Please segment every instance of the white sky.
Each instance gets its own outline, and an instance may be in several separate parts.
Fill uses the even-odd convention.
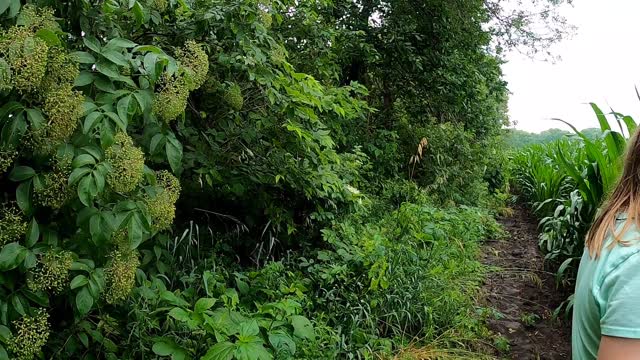
[[[511,92],[509,104],[511,119],[518,122],[516,128],[528,131],[539,132],[552,127],[567,128],[562,124],[548,119],[561,118],[570,122],[579,128],[598,127],[598,123],[587,103],[595,102],[606,112],[612,108],[618,112],[634,116],[635,121],[640,120],[640,101],[636,96],[634,85],[640,86],[640,26],[637,21],[640,11],[640,0],[574,0],[574,6],[563,11],[569,22],[578,27],[576,35],[572,39],[565,40],[553,50],[563,59],[555,64],[531,60],[518,54],[510,54],[503,70]]]

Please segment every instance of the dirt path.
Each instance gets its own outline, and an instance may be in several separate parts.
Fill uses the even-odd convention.
[[[520,360],[537,359],[546,359],[557,360],[570,358],[570,330],[568,325],[552,318],[552,313],[566,297],[556,289],[553,275],[545,272],[543,268],[543,258],[538,249],[536,221],[527,211],[521,208],[515,208],[513,216],[499,220],[509,235],[506,239],[489,241],[485,246],[483,253],[483,263],[496,268],[489,275],[484,287],[486,306],[495,310],[494,316],[490,317],[489,326],[499,340],[496,345],[507,351],[501,354],[507,358]],[[504,340],[508,340],[508,347]]]

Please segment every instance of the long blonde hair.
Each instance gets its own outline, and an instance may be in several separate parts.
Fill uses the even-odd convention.
[[[622,175],[611,192],[593,223],[586,237],[585,245],[588,250],[591,257],[596,259],[600,254],[605,242],[611,233],[613,237],[612,247],[618,244],[626,245],[622,238],[634,223],[640,228],[640,138],[639,131],[636,131],[629,141],[624,162],[623,171]],[[626,219],[623,228],[617,232],[615,231],[617,219],[620,214],[626,214]]]

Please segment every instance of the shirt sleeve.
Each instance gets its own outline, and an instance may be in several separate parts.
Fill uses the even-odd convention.
[[[606,299],[601,316],[601,335],[625,338],[640,339],[640,253],[635,252],[613,269],[605,278],[601,288],[602,299]]]

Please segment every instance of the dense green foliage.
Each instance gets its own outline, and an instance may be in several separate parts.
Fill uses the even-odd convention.
[[[501,233],[486,207],[498,207],[506,186],[499,168],[504,160],[499,136],[506,119],[507,88],[500,71],[501,58],[490,52],[497,30],[488,26],[497,7],[478,0],[407,2],[317,2],[234,0],[185,0],[29,1],[11,0],[0,3],[0,185],[0,358],[113,359],[318,359],[387,357],[411,341],[474,351],[486,333],[473,302],[484,268],[475,260],[481,239]]]
[[[602,136],[594,138],[574,128],[575,136],[571,139],[560,140],[544,145],[536,145],[523,149],[514,156],[514,180],[522,198],[532,205],[534,212],[540,219],[540,245],[547,258],[557,270],[558,280],[569,286],[573,286],[579,261],[584,249],[584,239],[600,205],[619,177],[621,170],[621,160],[626,143],[626,135],[634,132],[636,124],[632,118],[613,112],[609,114],[616,122],[611,121],[596,105],[591,104],[601,126]],[[613,128],[611,124],[619,124],[619,131]]]

